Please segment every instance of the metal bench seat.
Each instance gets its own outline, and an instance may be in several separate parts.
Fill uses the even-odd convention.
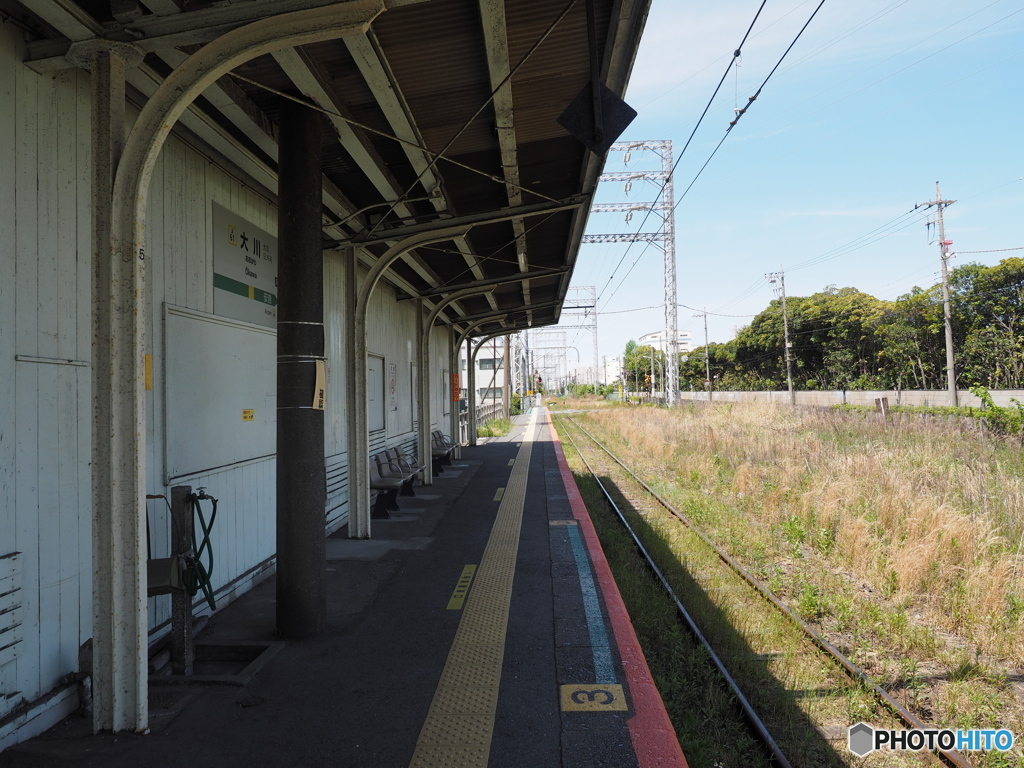
[[[374,455],[371,460],[377,464],[379,474],[384,478],[396,478],[402,481],[401,496],[415,496],[412,485],[416,475],[406,461],[402,461],[392,458],[390,450],[386,450]]]
[[[440,430],[436,430],[431,433],[431,451],[434,474],[443,474],[442,464],[446,464],[451,465],[451,454],[455,447],[448,436],[444,435]]]
[[[385,519],[391,518],[387,510],[398,510],[397,496],[403,485],[402,477],[382,476],[378,462],[375,455],[369,463],[370,488],[378,492],[372,511],[372,518]]]

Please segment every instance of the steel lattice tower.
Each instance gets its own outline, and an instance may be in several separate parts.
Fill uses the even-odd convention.
[[[672,141],[658,141],[622,142],[613,144],[610,151],[654,151],[661,159],[662,171],[615,172],[602,174],[599,181],[622,181],[645,180],[660,182],[662,186],[661,193],[654,203],[632,203],[594,204],[592,212],[611,212],[652,211],[661,216],[662,222],[658,232],[584,235],[583,243],[630,242],[661,242],[664,254],[664,305],[666,348],[666,398],[669,405],[675,405],[677,400],[679,375],[678,364],[678,306],[675,250],[674,197],[672,173]]]
[[[562,319],[578,319],[577,324],[565,324],[561,321],[558,327],[568,329],[575,328],[588,330],[592,333],[593,351],[593,379],[591,383],[595,385],[595,391],[599,381],[598,367],[599,363],[598,333],[596,303],[596,286],[577,286],[568,288],[566,299],[561,316]],[[582,366],[582,358],[577,362]]]

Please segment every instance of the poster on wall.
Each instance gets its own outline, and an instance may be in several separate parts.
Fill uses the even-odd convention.
[[[278,294],[278,241],[268,233],[216,203],[212,203],[213,212],[214,314],[276,329]]]

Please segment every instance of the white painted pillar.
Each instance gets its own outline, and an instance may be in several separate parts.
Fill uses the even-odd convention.
[[[132,46],[113,44],[75,51],[76,57],[92,62],[93,333],[92,358],[93,427],[92,444],[93,540],[93,730],[145,730],[148,726],[148,624],[145,570],[137,566],[146,559],[145,526],[146,505],[144,350],[145,329],[143,263],[129,254],[127,261],[110,245],[114,242],[112,206],[114,179],[125,141],[125,75],[127,66],[138,66],[143,54]]]
[[[432,485],[433,481],[431,447],[430,390],[430,355],[429,348],[431,327],[427,326],[424,319],[424,302],[419,298],[416,302],[417,319],[416,323],[418,374],[417,380],[418,454],[419,462],[424,465],[423,485]]]
[[[454,396],[450,394],[449,413],[449,431],[451,439],[455,447],[452,458],[461,458],[461,434],[459,409],[460,403],[454,400]],[[457,331],[453,325],[449,325],[448,344],[448,352],[450,363],[450,372],[461,372],[460,366],[459,346],[456,342]],[[460,375],[460,385],[463,379]]]
[[[476,423],[476,380],[475,363],[476,353],[472,339],[468,337],[467,342],[467,437],[468,446],[477,446]]]
[[[428,371],[430,363],[430,337],[436,320],[443,309],[456,301],[475,295],[493,292],[494,286],[481,287],[472,287],[455,292],[437,301],[426,320],[423,319],[423,300],[418,301],[419,311],[417,321],[418,348],[421,371]],[[428,417],[425,423],[421,419],[419,438],[420,456],[426,456],[429,465],[430,447],[430,427],[431,421]],[[422,398],[417,402],[420,413],[428,413],[430,391],[429,387],[430,377],[421,374],[418,397]],[[424,475],[424,485],[432,484],[432,464],[428,473]],[[456,432],[452,432],[453,440]]]
[[[349,508],[348,531],[350,538],[366,539],[370,537],[369,441],[368,428],[367,394],[366,323],[365,312],[356,311],[359,301],[359,263],[356,248],[347,248],[345,285],[346,301],[350,314],[350,321],[346,326],[347,355],[346,364],[347,399]]]
[[[370,538],[369,478],[369,443],[367,405],[367,350],[366,339],[367,317],[371,296],[382,275],[394,262],[413,249],[466,234],[471,225],[454,225],[450,227],[410,236],[393,245],[374,262],[360,284],[355,283],[359,263],[353,251],[347,286],[352,318],[348,328],[349,358],[347,362],[348,380],[350,385],[348,398],[349,426],[348,442],[350,505],[348,529],[351,538]],[[365,492],[358,496],[360,486],[365,488]]]

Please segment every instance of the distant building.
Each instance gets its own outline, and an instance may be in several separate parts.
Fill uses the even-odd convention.
[[[602,383],[607,384],[612,384],[621,378],[622,374],[622,357],[606,357],[603,358],[603,368]]]
[[[504,360],[502,354],[503,344],[489,345],[480,351],[476,359],[475,381],[477,392],[477,403],[483,404],[502,400],[504,383],[506,374]],[[460,362],[463,377],[465,377],[467,366],[467,359],[463,353]],[[464,378],[461,386],[466,387],[469,380]],[[498,357],[491,357],[497,353]]]
[[[668,352],[667,335],[664,329],[653,333],[646,334],[640,337],[637,342],[638,346],[651,346],[664,353]],[[693,350],[692,335],[689,331],[678,331],[678,351],[681,353],[686,353]]]

